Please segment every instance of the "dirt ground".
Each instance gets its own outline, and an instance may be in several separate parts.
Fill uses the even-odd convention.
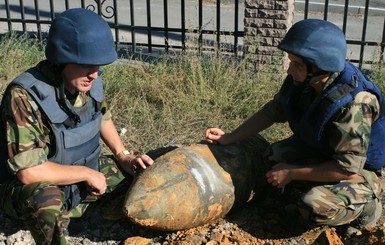
[[[69,244],[113,245],[117,244],[132,245],[201,245],[251,245],[255,244],[276,245],[328,244],[337,245],[343,244],[350,245],[385,244],[385,211],[375,228],[365,229],[348,238],[344,236],[343,229],[337,228],[322,227],[311,229],[304,228],[297,220],[297,215],[293,210],[293,206],[286,206],[279,200],[272,196],[258,202],[254,201],[241,208],[230,213],[225,217],[204,225],[186,230],[170,232],[151,230],[133,223],[123,216],[116,204],[122,201],[118,199],[107,199],[87,211],[84,217],[71,220],[67,240]],[[31,235],[23,222],[12,220],[4,216],[0,216],[0,244],[34,244]],[[385,203],[384,194],[381,201]]]
[[[349,237],[344,236],[342,228],[337,228],[322,227],[311,229],[307,229],[297,223],[295,217],[290,217],[290,207],[283,207],[276,199],[266,199],[263,203],[255,204],[250,204],[238,211],[231,213],[226,217],[205,225],[183,231],[159,234],[156,235],[149,231],[141,236],[136,236],[128,238],[124,241],[125,245],[137,244],[144,245],[150,244],[191,245],[203,244],[212,245],[249,244],[267,244],[271,245],[290,244],[331,244],[335,245],[344,244],[348,245],[365,244],[385,244],[385,236],[384,217],[383,215],[376,228],[366,228]]]
[[[126,234],[120,234],[120,244],[129,245],[197,245],[201,244],[214,245],[226,245],[239,244],[243,245],[256,244],[277,245],[292,244],[331,244],[336,245],[343,244],[348,245],[385,244],[385,211],[379,221],[377,227],[373,228],[366,228],[349,237],[345,236],[343,227],[334,228],[326,227],[321,227],[310,229],[306,228],[297,221],[297,213],[292,211],[294,206],[285,206],[281,201],[276,199],[274,195],[261,201],[249,203],[244,207],[229,214],[225,217],[204,225],[186,230],[170,232],[154,231],[134,224],[124,219],[120,219],[120,229],[125,229]],[[114,219],[114,212],[105,209],[97,212],[107,219]],[[117,221],[106,221],[103,225],[111,227],[108,223]],[[385,204],[385,198],[383,194],[382,200]]]
[[[136,234],[135,232],[125,239],[123,239],[125,245],[137,244],[140,245],[154,244],[161,245],[194,245],[205,244],[209,245],[252,244],[267,244],[272,245],[291,244],[331,244],[335,245],[344,244],[348,245],[373,244],[385,244],[385,213],[384,211],[375,228],[365,228],[350,236],[346,236],[346,227],[320,227],[309,229],[298,219],[299,215],[295,205],[287,203],[294,203],[291,194],[286,194],[286,190],[285,193],[272,193],[258,200],[253,200],[237,210],[233,210],[225,217],[204,225],[187,230],[171,232],[161,232],[149,230],[142,227],[136,226]],[[383,191],[382,196],[382,203],[385,203],[385,196]],[[385,186],[385,181],[382,180],[383,186]]]
[[[109,198],[100,200],[98,204],[89,209],[83,217],[72,219],[68,231],[68,244],[76,244],[111,245],[115,244],[134,245],[228,245],[252,245],[256,244],[277,245],[327,244],[338,245],[342,244],[349,245],[385,244],[385,210],[375,228],[366,228],[349,237],[345,236],[344,227],[332,228],[328,227],[306,228],[298,219],[299,215],[294,205],[289,205],[291,196],[280,193],[273,193],[264,198],[255,199],[240,208],[233,210],[224,217],[198,227],[179,231],[160,231],[152,230],[130,222],[121,211],[124,195],[119,198]],[[0,244],[34,244],[32,239],[23,222],[19,222],[0,215]],[[383,191],[382,196],[382,203],[385,203],[385,196]],[[385,182],[383,178],[383,187]]]
[[[291,200],[292,195],[284,193],[271,193],[264,198],[254,199],[241,208],[232,211],[225,217],[204,225],[186,230],[170,232],[154,231],[129,222],[126,218],[120,220],[121,228],[125,229],[128,233],[122,234],[120,239],[123,244],[128,245],[148,245],[152,244],[161,245],[197,245],[201,244],[214,245],[222,245],[239,244],[243,245],[254,244],[266,244],[271,245],[292,244],[331,244],[335,245],[344,244],[348,245],[373,244],[385,244],[385,210],[375,228],[366,228],[348,237],[346,234],[346,227],[338,227],[334,228],[326,227],[319,227],[311,229],[304,226],[298,219],[299,214],[295,206],[287,203],[296,203]],[[112,208],[103,210],[97,212],[107,219],[111,218],[114,219],[115,211],[120,209]],[[382,196],[382,203],[385,203],[385,195],[383,191]],[[382,179],[383,186],[385,186],[385,180]],[[115,205],[104,205],[108,207],[112,207]]]

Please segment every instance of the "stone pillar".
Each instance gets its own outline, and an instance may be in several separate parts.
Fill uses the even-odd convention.
[[[294,15],[294,0],[245,0],[244,38],[245,53],[245,57],[253,63],[257,67],[262,64],[265,65],[277,65],[286,68],[288,63],[286,58],[283,59],[282,53],[277,47],[289,28],[292,27]]]

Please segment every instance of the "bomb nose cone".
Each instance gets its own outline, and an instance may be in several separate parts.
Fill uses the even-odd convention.
[[[125,209],[127,216],[135,222],[145,226],[149,226],[155,229],[162,229],[173,230],[189,228],[198,225],[203,221],[209,221],[228,212],[234,202],[234,187],[232,183],[231,176],[218,165],[213,155],[206,145],[200,145],[198,144],[187,147],[179,148],[157,159],[152,167],[142,173],[142,174],[132,186],[126,199]]]
[[[135,223],[157,230],[180,230],[198,226],[226,215],[236,203],[245,203],[249,198],[252,188],[252,165],[260,158],[255,158],[256,148],[252,151],[243,144],[235,144],[227,146],[200,144],[192,144],[192,145],[175,149],[156,159],[154,164],[136,178],[127,193],[124,208],[127,217]],[[262,147],[266,148],[267,144]]]

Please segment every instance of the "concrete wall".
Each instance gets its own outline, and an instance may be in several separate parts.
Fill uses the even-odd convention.
[[[245,11],[244,28],[245,34],[244,39],[245,51],[245,55],[249,60],[253,61],[256,66],[263,64],[284,65],[282,66],[287,67],[287,59],[282,59],[282,53],[276,48],[277,46],[285,35],[287,30],[292,26],[294,17],[294,0],[245,0]]]

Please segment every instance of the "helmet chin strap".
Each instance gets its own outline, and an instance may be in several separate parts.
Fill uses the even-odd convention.
[[[318,83],[320,81],[312,82],[311,83],[311,79],[318,76],[328,74],[329,72],[321,70],[320,70],[313,72],[313,65],[305,60],[304,61],[305,65],[306,63],[307,69],[307,75],[303,83],[307,85],[310,85]]]

